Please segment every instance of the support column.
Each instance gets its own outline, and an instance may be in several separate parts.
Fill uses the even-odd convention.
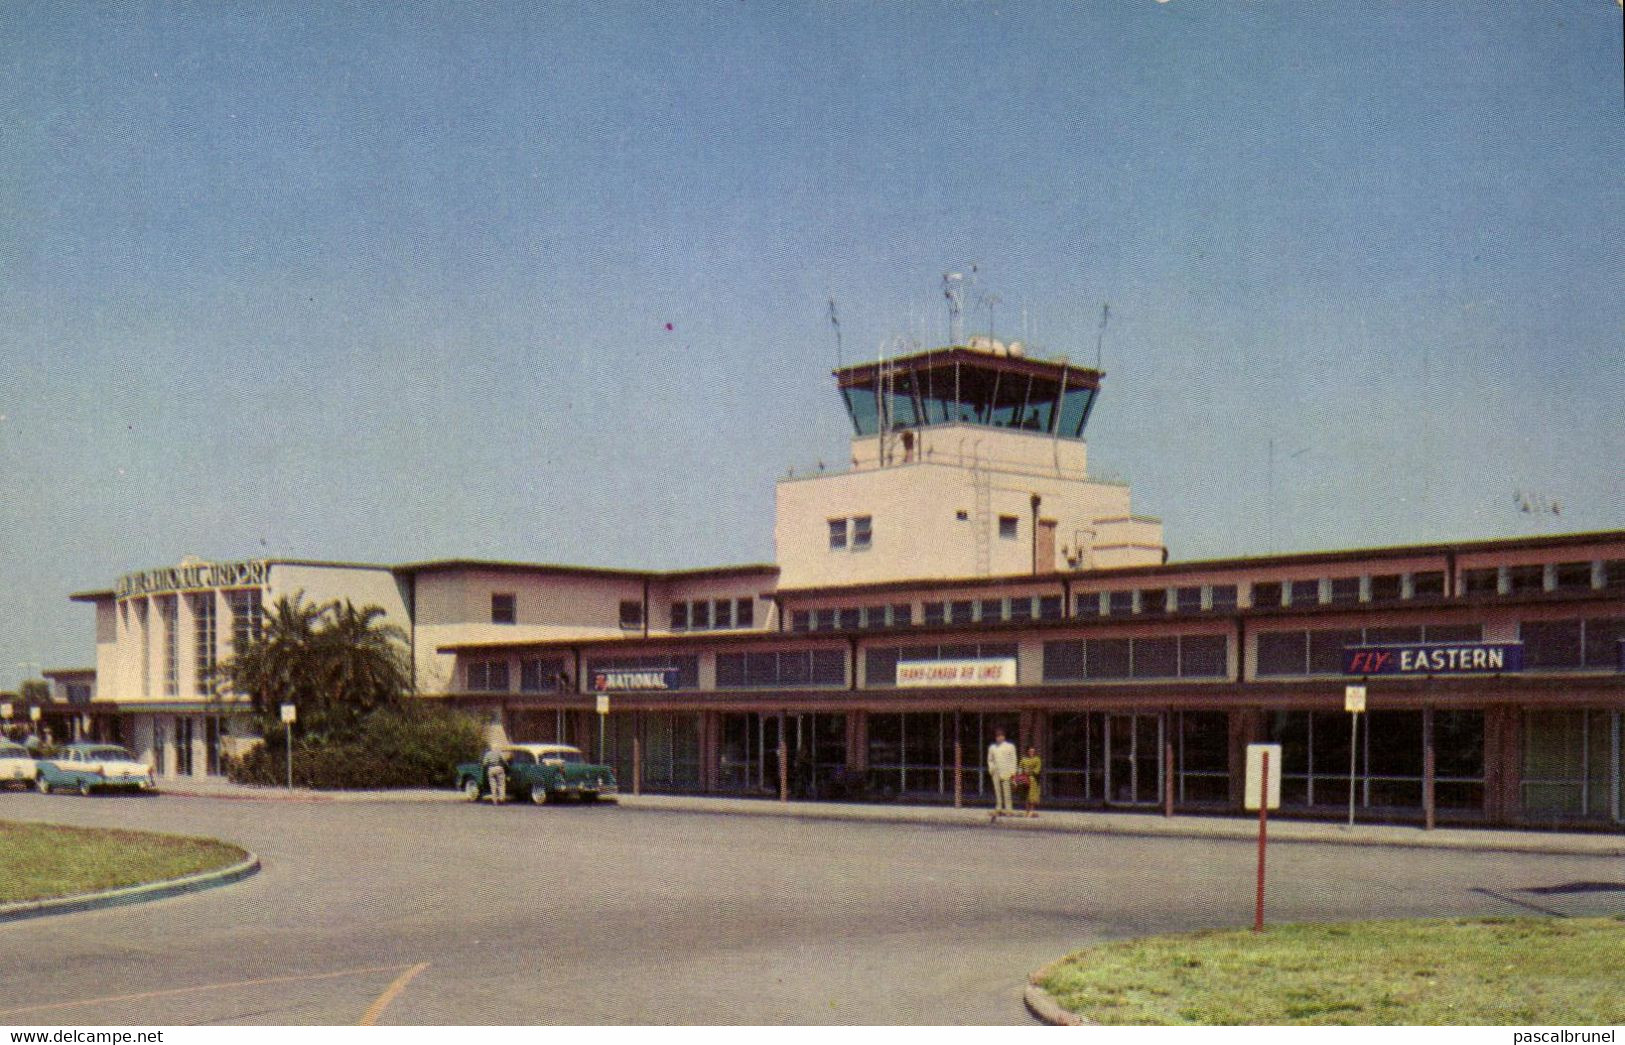
[[[1175,753],[1176,749],[1173,734],[1176,718],[1172,710],[1164,712],[1163,741],[1163,770],[1164,814],[1165,818],[1172,818],[1174,814],[1176,780]]]
[[[713,711],[701,712],[700,738],[701,742],[701,787],[704,792],[709,793],[719,790],[720,781],[719,752],[721,731],[720,726],[720,713]]]
[[[642,792],[643,763],[642,754],[642,711],[634,711],[632,719],[632,790],[634,796],[640,796]]]
[[[953,755],[954,759],[953,782],[954,808],[963,808],[963,760],[964,756],[960,723],[960,712],[956,710],[953,714],[954,736]]]
[[[777,750],[779,802],[789,802],[789,750],[787,740],[788,716],[786,712],[781,711],[778,716],[778,743]]]
[[[847,767],[850,773],[862,774],[867,772],[867,713],[863,711],[848,712],[847,727]]]
[[[1425,705],[1422,711],[1423,773],[1423,790],[1424,828],[1429,831],[1434,830],[1436,825],[1436,796],[1435,787],[1436,765],[1436,752],[1434,722],[1434,709],[1432,705]]]

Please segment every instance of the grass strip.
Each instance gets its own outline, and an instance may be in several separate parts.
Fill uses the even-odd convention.
[[[214,840],[141,832],[0,821],[0,904],[73,895],[176,878],[231,865],[247,857],[244,850]]]
[[[1625,917],[1592,918],[1492,918],[1283,925],[1256,934],[1245,930],[1210,931],[1112,942],[1069,955],[1041,984],[1063,1007],[1094,1023],[1114,1025],[1617,1025],[1625,1022],[1625,992],[1620,989],[1619,958],[1625,951]]]

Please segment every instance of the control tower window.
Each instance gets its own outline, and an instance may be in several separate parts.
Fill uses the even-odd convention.
[[[829,534],[829,549],[834,550],[842,550],[846,548],[848,539],[847,528],[848,520],[844,518],[828,520]]]
[[[896,359],[844,368],[835,374],[856,434],[861,437],[931,425],[964,424],[1042,433],[1081,440],[1102,376],[1095,370],[1073,367],[1064,361],[1046,361],[996,355],[960,348],[930,351]]]
[[[1015,540],[1018,536],[1019,519],[1015,516],[1001,515],[998,522],[999,530],[999,536],[1004,539]]]

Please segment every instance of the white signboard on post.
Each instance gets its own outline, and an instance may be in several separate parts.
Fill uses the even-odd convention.
[[[6,719],[10,719],[13,715],[13,706],[10,702],[0,704],[0,716]]]
[[[1261,806],[1261,798],[1267,797],[1267,808],[1272,810],[1280,807],[1282,749],[1280,744],[1248,744],[1247,749],[1244,806],[1248,810],[1258,810]],[[1268,752],[1268,781],[1264,780],[1264,755]]]
[[[610,696],[607,694],[598,694],[596,698],[596,710],[599,715],[607,715],[610,711]]]
[[[280,707],[280,720],[285,724],[293,724],[297,719],[297,706],[293,704],[282,704]]]
[[[1363,713],[1366,709],[1366,687],[1362,685],[1347,685],[1345,689],[1345,711],[1352,713]]]

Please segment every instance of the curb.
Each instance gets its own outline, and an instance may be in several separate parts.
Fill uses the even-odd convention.
[[[1033,1016],[1046,1024],[1054,1026],[1080,1026],[1091,1025],[1089,1021],[1062,1007],[1059,1003],[1041,984],[1053,969],[1064,962],[1063,957],[1029,974],[1029,981],[1024,993],[1024,1003]]]
[[[245,859],[228,867],[178,878],[92,893],[0,905],[0,923],[101,909],[156,900],[231,884],[256,873],[261,867],[259,856],[249,852]]]
[[[985,815],[967,810],[912,812],[894,808],[739,800],[729,800],[727,809],[711,802],[698,804],[622,795],[622,805],[627,808],[680,813],[728,815],[1027,831],[1046,833],[1242,842],[1257,841],[1256,829],[1225,824],[1205,828],[1172,824],[1154,827],[1141,824],[1071,823],[1055,819],[1027,820],[1016,818],[990,825]],[[1604,857],[1625,857],[1625,840],[1608,838],[1592,845],[1542,841],[1538,835],[1526,838],[1427,837],[1417,828],[1415,836],[1314,833],[1296,833],[1271,824],[1271,844],[1300,844]]]

